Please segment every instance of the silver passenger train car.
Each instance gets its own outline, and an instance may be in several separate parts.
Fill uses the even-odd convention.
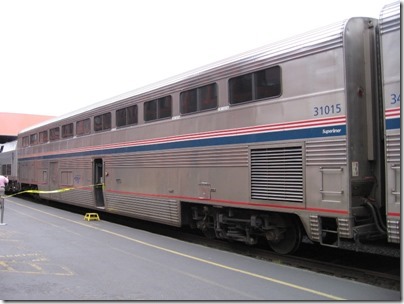
[[[401,94],[400,72],[401,66],[399,59],[401,56],[401,31],[400,6],[398,2],[385,6],[380,16],[380,23],[382,78],[382,92],[385,105],[385,128],[386,169],[385,181],[386,185],[386,201],[387,223],[388,238],[390,242],[396,243],[400,243],[400,234],[401,186],[401,163],[400,159],[401,155],[400,116]]]
[[[209,236],[255,244],[259,238],[265,238],[274,251],[284,254],[295,252],[305,234],[311,241],[327,246],[339,247],[344,242],[355,243],[378,239],[399,242],[400,211],[399,178],[399,102],[388,101],[394,93],[399,97],[400,67],[399,42],[400,8],[398,4],[382,13],[381,25],[377,19],[357,17],[269,45],[105,101],[22,131],[18,137],[19,180],[23,189],[53,190],[68,187],[76,187],[71,191],[39,195],[44,198],[165,224],[198,228]],[[384,57],[380,60],[378,45],[380,38]],[[382,65],[384,74],[383,86],[379,76]]]
[[[18,169],[17,154],[17,140],[1,144],[0,145],[0,174],[9,178],[9,182],[6,186],[5,191],[8,192],[15,192],[19,191],[19,184],[17,174]]]

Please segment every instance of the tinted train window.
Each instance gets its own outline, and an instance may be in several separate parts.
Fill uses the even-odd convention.
[[[230,79],[229,83],[230,95],[230,103],[233,104],[249,101],[253,100],[252,85],[252,74],[248,74],[246,75],[245,75]]]
[[[183,114],[197,112],[197,89],[192,89],[194,90],[189,90],[181,93],[180,98],[180,112]]]
[[[169,96],[162,98],[158,99],[158,119],[167,118],[171,118],[172,116],[172,105],[171,96]]]
[[[133,125],[138,123],[138,114],[137,105],[134,105],[129,107],[117,110],[116,113],[116,123],[117,127],[121,127],[129,125]]]
[[[25,147],[29,146],[29,138],[30,137],[26,136],[22,138],[22,146]]]
[[[147,102],[144,103],[144,120],[147,121],[151,121],[164,118],[168,118],[172,117],[172,100],[171,96],[167,96],[162,98],[157,99]]]
[[[47,130],[45,131],[39,132],[39,142],[40,144],[47,143],[48,141],[48,132]]]
[[[90,134],[91,130],[91,125],[89,117],[88,119],[81,120],[76,122],[76,135],[80,136],[83,135]]]
[[[110,112],[100,115],[94,117],[94,131],[100,131],[107,130],[111,129],[111,113]]]
[[[30,137],[30,145],[34,145],[38,144],[38,135],[36,132],[35,134],[31,134]]]
[[[217,108],[217,84],[211,84],[205,86],[182,92],[180,96],[180,110],[181,114],[193,113],[205,110]]]
[[[235,104],[265,98],[275,97],[281,95],[281,77],[280,66],[274,67],[252,73],[247,74],[233,78],[229,80],[229,99],[230,104]]]
[[[6,176],[11,175],[11,164],[6,164],[2,165],[2,175]]]
[[[281,94],[280,71],[280,66],[275,67],[260,71],[254,73],[255,79],[255,86],[256,90],[255,99],[259,99],[278,96]]]
[[[59,127],[54,128],[50,129],[50,140],[52,141],[61,139],[60,138],[60,132]]]
[[[199,110],[203,110],[212,109],[217,107],[217,88],[216,84],[211,84],[213,85],[209,85],[198,88],[198,100]]]
[[[73,123],[68,123],[70,124],[63,125],[62,128],[62,138],[66,138],[73,137],[73,132],[74,134],[73,127]]]

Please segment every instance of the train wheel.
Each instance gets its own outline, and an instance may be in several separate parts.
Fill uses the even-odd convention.
[[[202,232],[206,238],[207,237],[209,239],[214,239],[216,236],[214,229],[210,228],[208,228],[202,231]]]
[[[290,218],[284,217],[280,217],[277,226],[279,227],[274,237],[274,232],[270,232],[270,236],[267,235],[268,242],[271,249],[277,253],[282,254],[291,254],[296,251],[299,247],[302,239],[302,232],[300,226],[292,221]]]

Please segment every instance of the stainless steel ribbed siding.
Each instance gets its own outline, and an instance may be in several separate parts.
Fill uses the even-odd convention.
[[[40,193],[41,198],[60,201],[71,204],[76,205],[84,206],[89,208],[93,207],[95,203],[94,193],[92,185],[92,164],[91,160],[84,158],[76,158],[72,159],[57,159],[50,161],[57,164],[57,177],[52,177],[51,175],[56,173],[51,172],[51,170],[47,170],[48,166],[49,166],[46,160],[41,166],[43,171],[47,171],[50,179],[56,178],[56,182],[58,183],[58,188],[64,188],[75,187],[78,185],[81,187],[74,190],[58,193]],[[50,190],[56,190],[55,185],[50,182],[39,185],[39,190],[49,191]],[[71,179],[64,181],[62,179],[62,172],[68,173]]]
[[[380,16],[380,34],[381,56],[382,78],[382,88],[385,107],[385,122],[386,126],[385,143],[386,162],[385,165],[386,207],[388,238],[389,242],[400,243],[401,199],[401,163],[400,159],[401,135],[401,129],[394,124],[394,127],[390,126],[392,121],[400,118],[390,117],[394,112],[396,117],[400,111],[401,102],[395,102],[391,99],[401,95],[401,31],[401,3],[397,1],[383,7]]]
[[[181,208],[178,201],[164,198],[153,198],[138,196],[131,196],[114,193],[107,193],[108,208],[108,212],[127,215],[137,218],[175,226],[181,226]]]
[[[8,175],[10,181],[11,180],[16,180],[17,178],[17,157],[16,152],[17,140],[0,145],[1,152],[0,153],[0,174],[7,175]],[[11,173],[8,171],[11,170]],[[11,169],[10,167],[11,164]]]
[[[248,167],[248,148],[243,146],[244,147],[230,147],[215,149],[210,149],[174,150],[170,151],[170,153],[164,152],[138,153],[134,154],[129,157],[125,154],[112,157],[108,160],[108,168],[114,169],[125,168],[168,168],[201,167]]]
[[[382,35],[392,31],[400,30],[401,21],[400,14],[401,6],[400,1],[396,1],[396,2],[391,3],[383,7],[379,20],[380,28],[380,32]]]

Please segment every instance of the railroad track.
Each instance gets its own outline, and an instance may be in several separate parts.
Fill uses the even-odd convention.
[[[184,241],[235,253],[292,267],[306,269],[315,272],[343,278],[384,288],[394,290],[400,290],[401,286],[400,281],[400,258],[340,249],[320,246],[307,243],[303,243],[300,249],[293,255],[280,255],[270,250],[266,244],[259,244],[256,246],[249,246],[239,242],[229,242],[224,240],[210,239],[191,230],[183,229],[152,223],[135,220],[134,219],[106,214],[106,219],[138,229],[146,230],[158,234],[163,235]]]
[[[302,245],[303,248],[293,255],[280,255],[264,248],[247,246],[241,243],[231,243],[224,241],[213,239],[207,239],[203,236],[191,235],[185,232],[177,231],[174,233],[176,238],[189,242],[195,243],[214,248],[244,255],[292,267],[305,269],[316,272],[347,279],[393,290],[400,290],[401,286],[400,281],[400,258],[382,257],[377,255],[357,253],[344,250],[343,259],[341,259],[341,250],[335,253],[329,262],[326,261],[329,250],[322,250],[323,247],[307,244]],[[376,270],[369,268],[376,263],[380,265],[384,259],[387,262]],[[306,257],[309,253],[316,251],[315,258],[310,258]],[[358,259],[362,260],[361,267],[356,267],[355,264]],[[363,258],[367,259],[367,263],[363,263]],[[303,256],[300,251],[305,253]],[[318,258],[321,254],[322,258]],[[339,254],[339,258],[335,257]]]

